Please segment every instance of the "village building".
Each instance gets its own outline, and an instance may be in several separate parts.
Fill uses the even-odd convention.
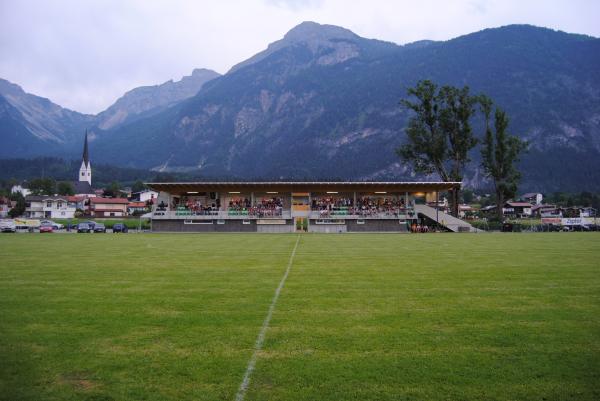
[[[557,207],[556,205],[542,204],[538,204],[540,205],[533,205],[532,208],[532,217],[544,217],[549,214],[555,214]]]
[[[93,217],[122,217],[127,216],[128,212],[127,210],[129,202],[127,199],[119,198],[108,198],[94,197],[89,199],[89,203],[88,214]]]
[[[13,203],[9,198],[5,197],[0,197],[0,218],[4,218],[8,216],[8,213],[13,206]]]
[[[131,198],[141,202],[145,203],[149,201],[153,202],[158,196],[158,192],[149,189],[145,189],[145,190],[137,192],[132,193]]]
[[[55,196],[39,195],[29,195],[25,197],[25,217],[32,218],[43,218],[47,219],[52,218],[73,218],[76,210],[76,202],[69,201],[69,197],[56,195]]]
[[[541,205],[543,202],[543,194],[539,193],[527,193],[523,195],[522,194],[521,200],[525,202],[527,202],[533,205]]]
[[[503,209],[503,215],[506,216],[519,218],[528,217],[532,216],[532,204],[525,202],[519,202],[509,201],[504,204]]]
[[[466,204],[463,204],[459,205],[459,215],[458,217],[462,219],[471,218],[473,217],[476,211],[471,205]]]
[[[31,194],[31,190],[27,187],[25,183],[23,183],[21,184],[13,185],[11,188],[11,193],[22,193],[20,194],[24,197]]]
[[[147,202],[131,201],[130,201],[127,208],[128,212],[128,214],[132,215],[135,214],[139,214],[144,213],[148,211],[148,207],[146,203]]]

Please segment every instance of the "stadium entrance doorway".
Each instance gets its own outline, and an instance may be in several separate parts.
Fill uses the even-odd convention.
[[[303,232],[308,231],[308,218],[304,217],[295,217],[295,224],[296,232]]]

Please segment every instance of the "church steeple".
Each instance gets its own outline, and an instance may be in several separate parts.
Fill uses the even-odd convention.
[[[85,137],[83,153],[83,157],[82,158],[84,163],[87,165],[89,164],[89,160],[88,143],[88,134],[86,129]]]
[[[88,140],[88,134],[86,129],[84,144],[81,166],[79,172],[78,181],[83,182],[83,181],[88,182],[91,186],[91,164],[89,159]]]

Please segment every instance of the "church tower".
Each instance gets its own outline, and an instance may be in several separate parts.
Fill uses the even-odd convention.
[[[91,164],[89,160],[88,143],[88,135],[86,130],[84,146],[83,150],[82,163],[79,172],[79,176],[78,181],[82,182],[85,181],[91,185],[92,176],[91,173]]]

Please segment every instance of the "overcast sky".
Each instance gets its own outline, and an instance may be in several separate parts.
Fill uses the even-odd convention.
[[[279,39],[294,26],[307,20],[343,26],[364,37],[375,38],[402,44],[423,39],[444,40],[486,28],[518,23],[525,23],[600,37],[600,1],[596,0],[358,0],[229,0],[203,1],[163,0],[0,0],[0,77],[21,85],[28,92],[46,97],[62,106],[88,113],[96,113],[106,108],[125,92],[137,86],[158,84],[171,79],[178,80],[195,68],[209,68],[223,74],[233,65],[264,49],[269,43]]]

